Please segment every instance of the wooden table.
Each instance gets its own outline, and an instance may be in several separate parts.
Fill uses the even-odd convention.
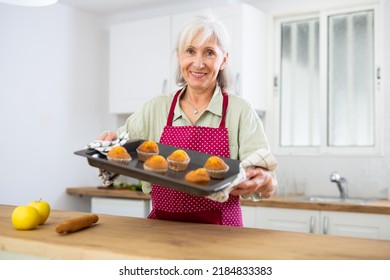
[[[99,220],[96,225],[84,230],[66,235],[60,235],[55,232],[55,225],[67,219],[82,216],[86,213],[52,210],[49,218],[46,223],[34,230],[26,231],[21,231],[14,229],[11,223],[11,215],[15,206],[5,205],[0,205],[0,250],[38,256],[43,258],[60,259],[88,259],[92,260],[101,259],[183,259],[218,260],[229,259],[233,260],[248,259],[288,260],[293,259],[309,260],[348,259],[354,260],[361,259],[390,259],[390,242],[365,239],[267,230],[187,223],[105,215],[99,215]]]

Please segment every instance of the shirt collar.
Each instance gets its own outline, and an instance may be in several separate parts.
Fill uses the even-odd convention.
[[[222,106],[223,98],[221,88],[217,85],[214,92],[209,104],[205,111],[209,111],[211,113],[219,116],[222,117]],[[179,95],[178,100],[178,101],[175,106],[174,113],[174,117],[173,121],[177,120],[178,118],[183,117],[184,114],[180,106],[179,101],[184,93],[186,88],[186,86],[184,86]]]

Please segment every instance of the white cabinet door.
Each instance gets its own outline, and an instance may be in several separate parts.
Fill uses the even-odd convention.
[[[325,211],[321,211],[321,233],[326,234],[365,238],[386,240],[390,240],[390,216],[382,214],[353,213],[345,212]]]
[[[390,216],[382,214],[358,213],[335,211],[328,211],[306,210],[282,208],[264,207],[252,207],[257,210],[246,209],[243,213],[251,213],[244,216],[248,224],[258,228],[277,230],[284,230],[298,232],[316,233],[343,236],[365,238],[386,240],[390,240]]]
[[[110,198],[96,197],[92,197],[91,202],[91,212],[97,214],[105,214],[121,216],[138,217],[143,218],[147,217],[150,211],[150,205],[149,200],[129,199]]]
[[[259,10],[247,4],[236,4],[210,9],[213,14],[226,26],[231,42],[231,49],[229,53],[229,61],[234,83],[230,92],[243,96],[246,99],[253,105],[255,109],[264,110],[266,105],[265,97],[266,91],[266,85],[265,81],[266,75],[266,16]],[[204,10],[200,10],[181,14],[177,14],[172,17],[172,34],[175,41],[179,33],[184,25],[196,15],[204,14]]]
[[[246,206],[241,206],[242,212],[243,223],[244,227],[256,228],[256,213],[257,215],[256,207]]]
[[[110,27],[109,74],[109,109],[110,113],[115,113],[120,114],[133,112],[137,110],[148,100],[167,91],[168,81],[170,74],[170,63],[172,53],[171,48],[171,16],[162,16],[164,17],[153,18],[114,25]]]
[[[256,227],[265,229],[280,230],[297,232],[312,233],[319,233],[320,226],[319,225],[320,219],[319,211],[313,210],[288,209],[286,208],[258,207],[254,207],[257,209],[256,214]]]

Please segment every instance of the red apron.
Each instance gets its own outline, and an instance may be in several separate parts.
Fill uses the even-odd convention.
[[[148,217],[152,219],[158,219],[202,223],[236,226],[243,226],[239,196],[229,196],[229,199],[223,203],[214,201],[207,198],[193,195],[154,184],[153,183],[151,196],[152,198],[152,210]],[[230,157],[230,153],[228,137],[228,131],[225,125],[225,119],[228,102],[228,95],[223,91],[223,108],[222,119],[219,128],[204,127],[198,126],[172,126],[174,111],[181,89],[175,95],[170,108],[167,124],[164,128],[160,139],[160,143],[224,157]]]

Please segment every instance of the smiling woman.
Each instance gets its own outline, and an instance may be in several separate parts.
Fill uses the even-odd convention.
[[[116,136],[123,133],[128,133],[130,140],[139,139],[145,139],[167,145],[222,157],[243,160],[261,150],[270,151],[261,120],[249,102],[237,95],[228,93],[230,81],[230,77],[228,69],[228,53],[229,39],[224,25],[211,12],[207,11],[199,15],[195,16],[182,30],[178,37],[175,49],[178,60],[176,70],[176,82],[180,89],[171,93],[158,96],[145,103],[143,107],[129,117],[124,125],[118,129],[117,133],[103,134],[97,139],[105,141],[115,140]],[[246,180],[234,186],[223,202],[213,200],[208,197],[191,195],[165,186],[153,184],[151,194],[153,209],[147,218],[237,226],[242,226],[242,216],[240,204],[240,196],[270,198],[276,187],[276,180],[273,173],[265,171],[259,166],[260,162],[251,162],[251,167],[241,171],[246,174]]]

